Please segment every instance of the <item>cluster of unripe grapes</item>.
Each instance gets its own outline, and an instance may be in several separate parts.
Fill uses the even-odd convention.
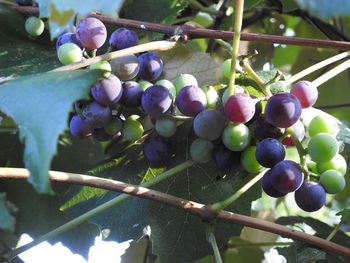
[[[197,138],[191,143],[189,151],[192,159],[198,163],[205,163],[214,160],[218,168],[228,171],[239,162],[248,173],[258,173],[268,169],[262,178],[262,188],[270,197],[281,197],[293,192],[298,206],[305,211],[316,211],[326,203],[326,193],[334,194],[343,190],[345,186],[346,161],[339,153],[338,143],[335,137],[338,130],[336,122],[329,117],[318,116],[313,119],[306,129],[300,119],[303,109],[311,107],[317,100],[318,92],[311,82],[301,81],[294,85],[290,91],[277,93],[266,98],[257,98],[248,94],[244,87],[234,86],[233,91],[234,95],[230,95],[227,88],[220,98],[218,90],[210,86],[199,87],[196,78],[189,74],[181,74],[173,82],[160,78],[163,70],[163,61],[157,53],[145,52],[138,56],[130,55],[91,65],[89,69],[100,69],[105,71],[104,77],[91,87],[90,99],[77,101],[74,105],[74,111],[69,122],[70,134],[79,138],[92,137],[99,141],[107,141],[117,137],[133,143],[144,136],[144,119],[151,120],[153,130],[142,143],[144,155],[151,163],[164,163],[171,157],[172,153],[170,145],[171,139],[175,135],[178,124],[175,114],[188,116],[189,121],[193,121],[193,130]],[[81,21],[76,28],[76,33],[65,33],[59,36],[56,42],[58,59],[64,64],[74,63],[92,55],[107,41],[107,29],[99,19],[90,17]],[[119,28],[112,33],[109,39],[110,50],[119,50],[138,45],[139,39],[135,32],[126,28]],[[300,162],[286,160],[286,147],[297,147],[300,157]],[[27,26],[37,23],[37,18],[29,18],[26,23],[28,33],[35,36],[41,26]],[[232,61],[228,60],[223,63],[224,75],[227,75]]]

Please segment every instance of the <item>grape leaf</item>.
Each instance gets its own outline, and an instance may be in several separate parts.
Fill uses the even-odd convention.
[[[326,19],[338,16],[350,16],[350,2],[347,0],[336,0],[332,1],[326,0],[295,0],[295,1],[299,6],[300,8],[308,11],[311,15],[324,19]]]
[[[350,209],[345,209],[341,211],[336,214],[336,215],[341,216],[341,223],[344,224],[350,224]]]
[[[59,72],[29,75],[17,79],[1,85],[0,92],[0,110],[11,118],[18,124],[20,140],[25,140],[25,146],[24,157],[25,167],[29,169],[31,176],[29,180],[38,191],[43,193],[47,193],[51,192],[48,176],[48,172],[51,160],[56,151],[58,136],[67,126],[67,119],[73,103],[75,100],[88,96],[90,87],[98,78],[102,76],[102,71],[94,71],[81,70],[70,72]]]
[[[308,245],[298,241],[294,241],[293,244],[287,247],[277,247],[278,252],[286,258],[287,262],[292,263],[306,263],[315,260],[322,260],[326,259],[326,254],[324,251],[311,247],[308,246]]]
[[[0,193],[0,229],[4,230],[13,231],[14,231],[15,227],[15,219],[13,215],[12,214],[16,212],[17,209],[13,205],[13,204],[7,201],[6,198],[6,194],[2,193]]]

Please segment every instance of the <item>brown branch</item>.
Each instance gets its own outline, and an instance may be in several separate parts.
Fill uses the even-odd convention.
[[[197,216],[206,221],[215,215],[215,221],[242,225],[266,231],[304,242],[309,244],[350,258],[350,249],[332,242],[295,230],[289,228],[278,224],[251,217],[233,213],[228,211],[221,211],[216,214],[206,205],[190,201],[167,194],[146,188],[118,181],[79,174],[67,173],[64,172],[50,171],[49,176],[50,180],[58,182],[82,185],[94,187],[124,193],[143,198],[159,202],[180,209]],[[0,178],[13,179],[24,179],[29,177],[29,173],[27,169],[19,168],[0,168]]]
[[[155,32],[162,33],[171,36],[181,33],[193,39],[198,38],[215,39],[232,40],[234,32],[215,30],[196,28],[186,25],[181,26],[163,25],[154,23],[125,19],[116,19],[109,17],[95,14],[91,14],[92,17],[95,17],[106,23],[121,26]],[[313,39],[308,38],[292,37],[262,34],[250,33],[241,33],[241,41],[249,41],[265,43],[273,43],[308,47],[333,49],[345,51],[350,49],[350,42]],[[13,6],[12,5],[8,8],[31,15],[38,15],[38,8],[31,7]]]

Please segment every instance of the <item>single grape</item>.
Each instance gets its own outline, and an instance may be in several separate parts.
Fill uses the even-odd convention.
[[[156,85],[160,85],[166,87],[172,95],[173,96],[173,100],[175,100],[176,96],[176,91],[175,87],[171,81],[163,79],[164,80],[159,80],[154,84]]]
[[[138,76],[139,78],[144,80],[151,81],[156,80],[161,74],[163,70],[163,62],[159,55],[155,53],[151,52],[146,52],[148,53],[144,53],[138,57],[139,63],[139,69]]]
[[[210,26],[214,23],[215,20],[214,19],[211,15],[205,12],[201,12],[201,11],[197,13],[193,20],[193,21],[197,23],[205,28],[209,27]]]
[[[305,135],[305,129],[303,124],[299,119],[298,121],[291,126],[291,127],[293,131],[296,135],[299,141],[301,142],[303,139]],[[289,136],[285,138],[282,140],[282,144],[286,145],[287,146],[294,146],[294,144],[293,140],[290,135]]]
[[[104,76],[106,78],[107,78],[111,75],[110,71],[111,73],[111,66],[109,62],[107,61],[100,61],[100,62],[93,64],[89,66],[89,69],[97,69],[105,71]]]
[[[286,193],[282,193],[276,190],[273,186],[271,182],[271,177],[272,169],[269,169],[264,175],[262,179],[262,188],[266,194],[272,197],[276,198],[281,197],[286,195]]]
[[[271,138],[267,138],[263,140],[257,145],[256,154],[256,158],[259,163],[265,167],[271,168],[279,162],[285,159],[285,150],[283,146],[278,140]]]
[[[317,89],[311,82],[307,81],[300,81],[294,85],[291,90],[290,93],[296,96],[299,100],[301,104],[302,108],[306,108],[310,107],[316,103],[318,96],[318,91]]]
[[[173,136],[176,132],[177,127],[176,122],[176,120],[170,116],[163,116],[157,119],[156,120],[155,125],[155,129],[160,136],[165,137],[169,137]]]
[[[114,136],[106,132],[104,128],[94,128],[92,132],[92,137],[96,140],[102,142],[104,141],[108,141],[112,139],[113,137]]]
[[[247,126],[243,124],[235,124],[229,123],[224,130],[222,134],[222,140],[225,146],[232,151],[241,151],[245,149],[249,145],[251,138],[250,132]]]
[[[323,133],[327,133],[332,135],[336,135],[337,131],[337,124],[335,121],[332,117],[328,117],[325,115],[318,115],[312,119],[308,127],[308,132],[311,137],[315,136],[316,134]]]
[[[153,86],[153,83],[143,80],[138,81],[139,85],[140,84],[144,91],[151,86]]]
[[[182,89],[181,89],[176,98],[177,106],[180,112],[185,115],[190,116],[195,116],[206,108],[207,101],[205,93],[199,87],[195,86],[187,86]]]
[[[292,161],[288,160],[283,160],[275,165],[272,169],[271,174],[271,182],[274,188],[278,191],[282,193],[287,193],[296,191],[301,185],[303,183],[304,177],[300,165]]]
[[[70,132],[73,136],[80,138],[85,138],[91,136],[92,130],[91,126],[89,125],[85,122],[84,121],[80,115],[74,115],[71,119],[69,124]]]
[[[280,128],[287,128],[293,125],[300,118],[302,109],[299,100],[292,94],[285,92],[281,92],[283,93],[278,93],[272,96],[268,101],[266,105],[265,112],[266,120],[273,125]]]
[[[222,101],[223,105],[225,105],[227,101],[230,96],[229,95],[229,90],[227,87],[224,91],[224,92],[222,96]],[[234,88],[234,94],[236,94],[245,93],[245,92],[244,88],[238,85],[235,85]]]
[[[33,5],[33,1],[31,0],[16,0],[16,3],[21,6],[31,6]]]
[[[107,31],[105,26],[99,19],[91,17],[90,17],[81,21],[77,27],[77,31],[76,34],[78,39],[86,49],[93,50],[94,50],[101,47],[105,42],[107,37]]]
[[[94,99],[99,103],[103,105],[110,105],[114,104],[118,102],[122,96],[123,92],[122,85],[119,79],[119,78],[112,74],[111,73],[109,77],[99,81],[91,87],[91,94]]]
[[[340,192],[343,190],[344,190],[346,184],[344,176],[342,174],[335,170],[328,170],[326,171],[320,175],[320,184],[323,186],[327,193],[331,194],[335,194]]]
[[[130,115],[126,120],[123,126],[122,133],[124,140],[132,142],[137,140],[141,138],[143,134],[144,130],[142,125],[138,120],[139,116],[135,115]]]
[[[346,174],[347,170],[347,165],[346,161],[342,155],[338,154],[336,154],[330,161],[324,162],[318,162],[317,165],[317,171],[318,173],[322,173],[328,170],[335,170],[342,174],[343,176]]]
[[[82,51],[76,44],[68,42],[60,46],[57,53],[59,61],[64,65],[73,63],[81,61],[83,57],[82,52]]]
[[[216,107],[216,105],[219,99],[219,97],[218,93],[214,87],[212,86],[204,85],[206,86],[202,86],[201,88],[204,92],[206,96],[207,100],[207,108],[211,108],[215,109]]]
[[[115,50],[119,50],[131,47],[139,44],[139,40],[137,35],[134,30],[130,30],[126,28],[120,28],[116,30],[111,34],[109,41],[110,46]]]
[[[303,210],[309,212],[313,212],[318,210],[324,206],[326,201],[326,193],[324,189],[319,183],[311,181],[305,181],[301,186],[295,193],[294,197],[295,197],[296,204]]]
[[[222,71],[224,76],[228,79],[230,78],[231,64],[232,59],[228,59],[226,60],[222,63],[221,68]],[[239,65],[239,61],[237,61],[236,66],[236,70],[238,71],[242,71],[242,67]]]
[[[73,43],[77,45],[82,49],[83,47],[81,43],[77,38],[76,34],[72,33],[65,33],[61,35],[57,38],[56,45],[56,51],[58,51],[59,47],[64,44],[67,43]]]
[[[308,154],[306,157],[306,163],[308,170],[316,174],[320,172],[317,171],[317,163],[311,160],[311,158]]]
[[[256,146],[249,146],[249,147],[245,149],[242,153],[241,158],[241,163],[245,171],[246,171],[249,173],[256,173],[260,172],[265,168],[257,161],[256,156]]]
[[[25,23],[25,28],[26,32],[32,36],[36,37],[42,34],[45,28],[44,22],[39,18],[33,16],[28,18],[27,19]]]
[[[332,136],[330,134],[324,133],[319,133],[311,138],[308,144],[308,152],[311,158],[316,162],[327,162],[331,160],[338,152],[339,148],[337,140]]]
[[[193,75],[189,74],[180,74],[173,82],[176,89],[177,95],[180,91],[180,90],[187,86],[198,86],[198,84],[197,80]]]
[[[199,138],[197,138],[197,139],[193,141],[190,147],[190,155],[192,159],[196,162],[201,163],[205,163],[209,162],[212,158],[212,154],[214,147],[213,143],[207,140]]]
[[[149,135],[143,144],[143,151],[144,155],[149,161],[154,163],[158,163],[166,161],[171,157],[170,146],[168,139],[162,137],[154,133],[150,135]]]
[[[241,93],[239,94],[233,95],[229,97],[224,107],[225,113],[229,120],[230,119],[232,122],[237,123],[245,123],[249,121],[254,115],[255,111],[255,102],[249,95]]]
[[[165,113],[171,108],[173,100],[172,96],[169,90],[163,86],[159,85],[154,85],[150,87],[144,92],[144,93],[142,97],[142,106],[145,111],[152,117],[156,118],[160,116]]]
[[[84,121],[92,127],[95,128],[101,128],[105,126],[110,120],[111,116],[111,109],[107,106],[100,105],[100,104],[94,101],[94,102],[89,103],[83,110],[81,115]]]
[[[112,117],[110,121],[105,125],[104,129],[106,133],[110,135],[114,135],[121,131],[123,126],[123,121],[118,117]]]
[[[131,54],[133,55],[129,55],[113,59],[110,61],[111,65],[112,72],[122,80],[130,80],[136,77],[139,71],[139,64],[138,59],[135,55]]]
[[[220,143],[215,146],[214,151],[214,160],[218,168],[222,170],[225,170],[233,168],[239,165],[240,161],[241,152],[238,151],[234,152],[225,147],[223,143]]]
[[[281,129],[274,126],[267,122],[265,115],[261,115],[254,123],[253,127],[254,133],[254,137],[259,141],[260,141],[267,138],[273,138],[277,139],[281,137],[283,135],[284,129]]]
[[[214,109],[206,109],[202,111],[194,118],[193,128],[195,133],[198,137],[209,140],[214,140],[218,139],[221,135],[225,126],[226,119],[224,117],[220,112]]]
[[[123,94],[121,98],[120,103],[125,106],[128,107],[132,108],[133,107],[137,107],[141,105],[141,99],[144,92],[142,88],[137,82],[133,81],[127,81],[122,84],[123,90]]]

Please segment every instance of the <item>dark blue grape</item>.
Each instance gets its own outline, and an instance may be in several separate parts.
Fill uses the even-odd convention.
[[[287,128],[293,125],[300,118],[302,109],[300,102],[297,97],[290,93],[282,92],[283,93],[278,93],[272,96],[267,102],[265,110],[266,120],[273,125],[280,128]]]
[[[123,83],[123,94],[121,98],[120,103],[125,106],[128,107],[132,108],[133,107],[137,107],[141,105],[141,99],[144,92],[144,91],[140,84],[134,81],[128,81]]]
[[[139,44],[139,40],[137,35],[134,30],[130,30],[126,28],[120,28],[116,30],[111,34],[109,41],[110,46],[115,50],[119,50],[131,47]]]
[[[85,122],[84,121],[80,115],[74,115],[71,119],[69,125],[70,131],[73,136],[80,138],[85,138],[90,136],[92,132],[92,129],[90,125],[89,125]]]
[[[272,171],[271,169],[265,173],[262,179],[262,187],[265,193],[270,196],[276,198],[281,197],[286,195],[286,193],[282,193],[276,190],[273,186],[271,182],[271,171]]]
[[[318,210],[324,206],[326,201],[326,193],[323,187],[317,182],[309,181],[305,181],[301,186],[295,193],[294,197],[295,197],[296,204],[303,210],[309,212],[313,212]]]
[[[163,70],[163,62],[159,55],[155,53],[151,52],[146,52],[148,53],[144,53],[138,57],[139,63],[139,71],[138,76],[139,78],[144,80],[151,81],[156,80],[161,74]]]
[[[143,145],[143,151],[144,155],[149,161],[154,163],[158,163],[166,161],[170,158],[171,154],[170,147],[169,139],[162,137],[155,133],[154,133],[150,135],[149,135],[145,141]]]
[[[281,137],[282,136],[284,131],[279,128],[276,127],[267,122],[265,115],[261,115],[254,123],[253,130],[254,128],[254,137],[259,141],[260,141],[267,138],[273,138],[277,139]]]
[[[98,141],[108,141],[112,139],[113,137],[113,135],[108,134],[105,130],[104,128],[95,128],[94,130],[93,128],[92,134],[93,138]]]
[[[31,6],[33,5],[33,1],[31,0],[16,0],[16,3],[21,6]]]
[[[111,109],[107,106],[100,105],[100,104],[96,102],[92,102],[85,107],[82,113],[82,117],[84,121],[92,127],[95,128],[101,128],[105,126],[109,121],[111,117]]]
[[[281,161],[284,160],[285,155],[285,151],[284,147],[278,140],[271,138],[267,138],[263,140],[257,145],[256,154],[256,158],[259,163],[263,166],[266,167],[271,168],[276,164]]]
[[[303,182],[304,178],[300,165],[292,161],[289,160],[285,160],[278,163],[272,168],[271,175],[271,182],[274,188],[278,191],[282,193],[287,193],[296,191],[299,188]]]
[[[94,85],[92,86],[91,90],[91,94],[94,99],[99,103],[106,106],[111,105],[117,103],[120,99],[122,95],[123,92],[122,85],[119,79],[115,75],[111,74],[108,76],[109,77],[99,81]]]
[[[222,114],[218,111],[214,109],[207,109],[202,111],[195,117],[193,125],[194,132],[195,132],[197,136],[208,140],[214,140],[220,137],[225,127],[225,124],[226,120]]]
[[[221,143],[220,143],[214,147],[214,159],[215,163],[219,169],[224,170],[230,169],[235,167],[239,165],[241,152],[238,151],[234,152],[228,149]]]
[[[74,105],[74,109],[77,114],[80,115],[81,115],[86,106],[91,102],[88,100],[83,99],[75,101]]]
[[[142,96],[142,106],[145,111],[152,117],[156,118],[165,113],[171,108],[173,100],[173,98],[169,90],[163,86],[159,85],[153,85],[146,90]]]
[[[176,98],[177,106],[181,113],[188,116],[196,116],[197,114],[205,109],[207,104],[207,99],[205,94],[202,89],[196,86],[187,86],[181,89]]]
[[[73,43],[77,45],[82,49],[83,48],[82,44],[77,38],[76,34],[70,33],[65,33],[61,35],[57,38],[56,45],[56,49],[58,52],[59,47],[64,44],[67,43]]]

